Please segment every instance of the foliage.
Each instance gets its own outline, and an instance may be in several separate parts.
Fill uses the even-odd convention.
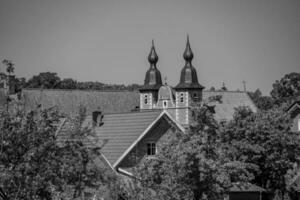
[[[288,170],[285,176],[286,186],[286,190],[289,194],[292,200],[293,199],[297,199],[298,195],[300,191],[300,174],[299,167],[297,163],[295,163],[293,167],[293,168]]]
[[[94,82],[90,81],[84,82],[79,82],[71,78],[66,78],[62,80],[58,77],[57,73],[49,72],[43,72],[38,75],[34,76],[30,79],[24,84],[24,88],[33,88],[54,89],[70,89],[91,90],[136,90],[140,88],[141,86],[137,84],[132,84],[125,86],[126,85],[110,84],[106,84],[99,82]]]
[[[0,148],[0,166],[1,170],[0,177],[0,187],[3,195],[8,197],[4,200],[13,199],[22,199],[26,200],[43,199],[80,199],[88,191],[97,191],[101,188],[105,188],[108,190],[114,187],[112,184],[116,182],[116,177],[106,168],[99,166],[96,162],[100,155],[96,148],[88,148],[83,144],[82,138],[89,134],[93,134],[87,129],[81,129],[82,115],[74,119],[74,124],[72,129],[70,139],[59,141],[56,132],[60,116],[56,110],[50,109],[45,110],[33,111],[26,114],[20,111],[15,115],[7,113],[2,113],[0,120],[1,145]]]
[[[251,163],[257,166],[259,170],[253,170],[252,172],[255,176],[254,183],[264,188],[274,191],[278,189],[284,192],[286,184],[285,179],[285,175],[297,160],[300,150],[300,143],[298,135],[290,130],[291,122],[289,117],[281,108],[274,108],[267,111],[261,111],[257,113],[253,113],[249,108],[240,108],[237,109],[233,120],[223,127],[221,141],[226,150],[227,157],[246,163]]]
[[[271,92],[271,96],[275,99],[279,101],[286,101],[290,99],[292,99],[300,95],[300,73],[296,73],[294,72],[292,73],[286,74],[282,79],[281,77],[280,81],[276,80],[277,81],[273,84],[273,88]]]
[[[191,126],[190,130],[185,133],[177,131],[168,138],[159,151],[159,154],[152,158],[144,159],[137,168],[137,176],[140,180],[141,191],[151,197],[150,199],[216,199],[222,196],[225,191],[231,186],[231,181],[240,181],[245,182],[253,177],[248,173],[245,164],[238,161],[233,162],[223,156],[219,141],[218,124],[213,118],[209,107],[205,105],[200,108],[194,110],[195,123]]]
[[[8,74],[12,74],[14,71],[14,63],[10,60],[5,59],[1,62],[7,67],[6,70]]]
[[[37,88],[52,89],[56,88],[56,86],[60,83],[60,79],[57,75],[57,73],[49,72],[43,72],[36,76],[34,76],[30,79],[28,81],[26,84],[26,87],[31,88]]]
[[[260,90],[258,89],[254,92],[248,92],[248,93],[250,97],[257,107],[258,108],[261,110],[267,110],[271,109],[275,104],[275,100],[272,97],[268,96],[263,96]]]
[[[63,79],[58,85],[58,88],[63,89],[76,89],[77,85],[77,82],[74,80],[70,78],[65,78],[67,79]]]

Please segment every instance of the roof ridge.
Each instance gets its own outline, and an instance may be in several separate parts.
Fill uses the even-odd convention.
[[[34,88],[23,88],[23,90],[29,90],[46,91],[75,91],[92,92],[137,92],[138,94],[139,90],[106,90],[88,89],[52,89]],[[213,92],[236,93],[247,93],[247,91],[240,91],[228,90],[224,91],[218,90],[213,91],[209,90],[203,90],[203,92]],[[175,88],[169,85],[168,86],[172,89],[174,89]]]
[[[203,92],[213,92],[211,93],[216,92],[229,93],[249,93],[246,91],[247,92],[243,91],[236,91],[232,90],[220,91],[216,90],[216,91],[207,90],[203,90]]]
[[[24,88],[21,90],[31,90],[46,91],[76,91],[91,92],[138,92],[138,90],[105,90],[89,89],[81,89],[83,90],[79,89],[51,89],[35,88]]]
[[[110,113],[103,113],[104,116],[111,115],[121,115],[130,114],[145,113],[157,113],[155,112],[160,113],[164,110],[162,109],[154,109],[150,110],[150,109],[148,110],[138,111],[126,112]],[[88,113],[87,117],[91,117],[93,115],[89,115]]]

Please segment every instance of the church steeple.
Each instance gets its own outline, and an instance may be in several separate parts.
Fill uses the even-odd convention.
[[[152,46],[150,52],[148,56],[148,60],[151,66],[156,67],[156,64],[158,60],[158,58],[157,54],[155,50],[154,44],[154,40],[152,40]]]
[[[196,69],[192,66],[193,53],[190,46],[189,36],[187,34],[187,41],[185,50],[183,54],[183,58],[185,59],[185,65],[182,70],[181,73],[180,80],[179,84],[174,88],[176,89],[201,89],[205,88],[201,85],[200,85],[198,81]]]
[[[184,52],[183,57],[187,63],[189,63],[191,66],[191,62],[193,58],[193,53],[191,49],[189,40],[189,36],[187,34],[187,39],[186,48]]]
[[[158,70],[156,66],[158,59],[157,53],[156,53],[154,45],[154,41],[152,39],[152,44],[150,52],[148,56],[148,60],[150,64],[150,67],[146,73],[146,74],[144,82],[144,86],[139,90],[158,90],[161,85],[162,87],[162,83],[161,74],[159,70]]]

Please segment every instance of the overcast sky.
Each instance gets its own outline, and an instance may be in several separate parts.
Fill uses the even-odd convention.
[[[65,78],[71,77],[80,81],[96,81],[123,84],[137,83],[143,84],[145,73],[149,66],[147,59],[151,44],[151,39],[155,40],[156,50],[159,56],[158,67],[163,77],[167,77],[168,84],[175,86],[179,81],[180,72],[185,63],[182,57],[185,46],[187,32],[190,36],[191,47],[194,53],[193,65],[197,69],[199,82],[208,89],[212,86],[219,88],[224,81],[229,90],[242,89],[242,80],[247,81],[247,90],[254,90],[259,87],[265,94],[269,94],[273,82],[287,73],[294,72],[300,73],[300,0],[168,0],[122,0],[118,1],[108,0],[0,0],[0,59],[11,59],[16,65],[16,75],[28,78],[40,72],[50,71],[57,72],[60,77]],[[4,71],[5,66],[1,65],[0,70]]]

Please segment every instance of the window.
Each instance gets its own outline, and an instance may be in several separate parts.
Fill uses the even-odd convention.
[[[153,142],[149,142],[151,143],[147,143],[147,155],[156,155],[156,144]]]
[[[183,103],[184,101],[184,94],[182,93],[180,93],[180,102]]]
[[[144,104],[148,104],[148,95],[144,95]]]
[[[197,93],[193,93],[193,96],[194,100],[198,100],[198,98]]]
[[[300,131],[300,119],[298,119],[298,131]]]
[[[163,102],[163,108],[167,108],[167,101],[165,99]]]

